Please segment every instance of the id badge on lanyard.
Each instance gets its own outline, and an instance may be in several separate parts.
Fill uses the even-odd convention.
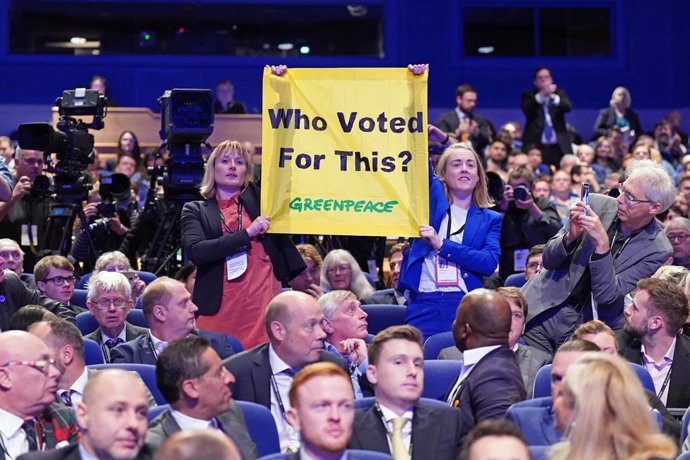
[[[248,263],[248,259],[246,250],[230,256],[226,257],[226,264],[227,280],[230,281],[236,279],[246,272]],[[238,213],[237,232],[242,228],[242,203],[238,202]],[[228,234],[234,233],[225,222],[224,216],[221,211],[220,216],[223,227]]]
[[[436,276],[436,284],[438,287],[457,286],[459,281],[459,271],[455,262],[450,261],[440,256],[436,256],[435,260]]]

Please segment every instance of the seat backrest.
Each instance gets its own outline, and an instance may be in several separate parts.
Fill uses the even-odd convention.
[[[550,407],[552,404],[552,399],[549,395],[548,397],[541,397],[529,399],[512,404],[508,410],[515,408],[517,409],[525,407]]]
[[[684,442],[688,435],[688,429],[690,425],[690,408],[689,408],[687,409],[686,409],[685,413],[682,418],[681,426],[682,426],[681,432],[681,436],[680,438],[681,444]]]
[[[551,387],[550,376],[552,365],[548,364],[539,369],[535,377],[534,383],[533,394],[533,398],[550,397],[551,395]]]
[[[84,308],[86,308],[86,304],[88,291],[84,289],[74,289],[70,302],[74,305]]]
[[[373,405],[375,401],[375,397],[363,397],[365,398],[356,399],[354,403],[354,409],[368,409]],[[443,407],[448,407],[448,405],[445,401],[441,401],[436,399],[425,398],[420,398],[420,402],[423,402],[429,405]]]
[[[452,332],[442,332],[428,337],[424,343],[424,359],[427,360],[438,359],[440,352],[445,348],[455,346],[455,343]]]
[[[157,278],[156,274],[146,271],[134,271],[145,284],[145,286],[149,284]],[[93,273],[86,273],[79,279],[75,286],[75,288],[81,289],[85,289],[88,284],[88,282]]]
[[[148,323],[144,315],[142,310],[135,309],[131,309],[128,313],[126,320],[131,324],[145,328],[149,328]]]
[[[629,364],[635,372],[639,379],[643,387],[653,393],[656,393],[653,380],[647,369],[643,366],[639,364],[630,362]]]
[[[266,407],[252,402],[235,400],[239,408],[242,410],[249,435],[256,445],[257,449],[257,453],[259,457],[280,452],[280,443],[276,426],[272,414]]]
[[[391,460],[394,458],[389,455],[384,453],[366,450],[348,449],[348,457],[346,458],[351,458],[359,460]]]
[[[517,273],[508,276],[505,281],[504,286],[507,287],[515,287],[519,288],[523,286],[526,282],[525,278],[524,273]]]
[[[690,460],[690,452],[686,452],[684,453],[683,453],[679,456],[678,456],[676,460]]]
[[[406,307],[400,305],[378,304],[372,304],[370,305],[362,305],[362,309],[367,313],[368,333],[375,334],[391,326],[404,324],[404,320]]]
[[[156,366],[147,364],[121,363],[116,364],[112,364],[90,365],[89,368],[102,370],[105,369],[121,369],[138,373],[140,377],[153,396],[158,405],[167,404],[167,402],[157,386],[156,377]]]
[[[229,335],[227,335],[228,341],[230,344],[235,354],[239,353],[243,351],[244,351],[243,347],[239,339],[233,336]]]
[[[79,313],[76,317],[76,325],[79,330],[83,336],[85,336],[98,329],[99,325],[92,313],[89,311]]]
[[[425,360],[424,365],[424,389],[421,397],[443,401],[445,397],[451,386],[456,380],[460,373],[461,367],[461,362],[454,360]]]
[[[96,341],[89,339],[83,339],[84,347],[84,359],[86,365],[103,364],[105,363],[105,360],[102,348]]]

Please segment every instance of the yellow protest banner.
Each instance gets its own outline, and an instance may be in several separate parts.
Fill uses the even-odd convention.
[[[263,78],[261,214],[271,216],[270,233],[396,236],[418,236],[420,225],[428,223],[427,73],[416,76],[404,68],[289,69],[283,76],[276,76],[266,67]]]

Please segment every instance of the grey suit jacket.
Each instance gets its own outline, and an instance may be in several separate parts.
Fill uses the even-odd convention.
[[[256,447],[247,430],[242,410],[231,400],[229,410],[216,417],[222,426],[222,431],[230,438],[234,441],[241,453],[243,460],[253,460],[257,458],[257,452]],[[173,434],[181,430],[179,426],[171,414],[170,410],[167,410],[150,422],[145,439],[145,443],[153,452],[169,437]]]
[[[423,460],[431,458],[435,460],[455,460],[458,456],[462,445],[462,441],[469,428],[463,425],[461,414],[459,410],[449,407],[438,407],[419,401],[414,408],[414,415],[412,421],[412,451],[411,460]],[[376,406],[356,411],[353,433],[347,448],[376,451],[389,454],[388,433]]]
[[[665,261],[672,253],[672,248],[661,226],[655,219],[634,236],[630,238],[616,257],[610,253],[598,260],[591,260],[596,244],[587,234],[583,234],[573,251],[568,253],[563,244],[563,240],[569,228],[567,224],[547,243],[543,255],[544,269],[524,285],[521,289],[527,300],[529,307],[527,320],[528,324],[542,313],[562,305],[566,301],[589,266],[591,279],[591,288],[594,298],[598,305],[599,318],[615,329],[621,329],[623,322],[623,302],[625,295],[632,291],[640,279],[651,276]],[[590,197],[590,206],[598,216],[605,229],[609,230],[614,223],[617,212],[617,202],[614,198],[593,193]]]
[[[534,382],[538,370],[545,365],[551,363],[552,359],[551,355],[539,349],[518,343],[518,348],[515,354],[525,386],[527,393],[527,399],[532,398]],[[460,360],[463,354],[455,347],[446,347],[439,354],[438,359],[443,359]]]
[[[125,334],[126,338],[125,342],[128,342],[140,336],[148,334],[148,329],[135,326],[125,321]],[[101,327],[89,334],[85,336],[86,339],[90,339],[96,341],[99,345],[103,345],[102,335],[101,332]]]

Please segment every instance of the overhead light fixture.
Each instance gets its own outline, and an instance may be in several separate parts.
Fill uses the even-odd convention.
[[[483,47],[479,47],[477,51],[481,54],[490,54],[494,52],[495,50],[496,49],[492,46],[481,46]]]
[[[70,38],[70,43],[75,44],[85,44],[87,41],[88,40],[84,37],[80,37],[76,36]]]
[[[309,54],[310,52],[310,47],[308,46],[301,46],[299,51],[300,51],[301,54]]]
[[[282,50],[283,51],[288,51],[293,49],[294,47],[295,46],[291,43],[280,43],[282,44],[278,44],[278,49]]]

